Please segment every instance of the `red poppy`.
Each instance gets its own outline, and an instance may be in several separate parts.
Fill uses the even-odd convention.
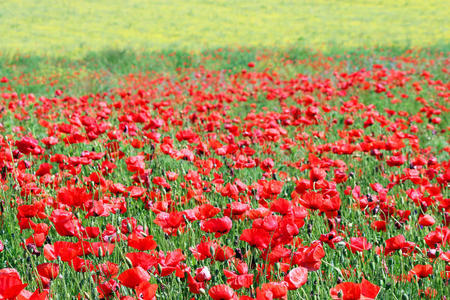
[[[271,241],[271,237],[270,233],[265,230],[261,229],[255,229],[253,228],[249,229],[244,229],[239,239],[248,243],[252,246],[254,246],[260,249],[266,249],[269,245],[270,239]]]
[[[158,185],[168,189],[170,189],[170,185],[167,182],[164,177],[157,177],[159,176],[152,178],[152,183],[156,185]]]
[[[158,264],[159,258],[156,256],[143,252],[131,252],[133,253],[128,253],[126,254],[126,258],[130,260],[132,264],[133,267],[137,267],[139,266],[143,268],[144,270],[149,271],[150,269]]]
[[[170,213],[163,212],[159,213],[154,220],[154,223],[158,225],[168,234],[175,236],[177,235],[177,231],[179,228],[183,228],[185,226],[185,222],[183,216],[184,215],[180,212],[175,211]]]
[[[388,255],[394,251],[402,249],[406,244],[406,240],[404,236],[403,235],[400,235],[396,236],[386,240],[385,256],[386,255]]]
[[[159,268],[160,272],[159,272],[162,277],[168,276],[174,272],[177,277],[183,278],[184,276],[184,272],[180,267],[180,263],[186,259],[186,258],[183,254],[181,249],[177,249],[173,251],[168,251],[165,256],[161,253],[160,252],[159,261]]]
[[[135,172],[141,173],[144,172],[145,168],[145,157],[141,155],[138,156],[128,157],[125,161],[127,165],[127,170],[134,173]]]
[[[320,237],[320,241],[329,245],[332,249],[336,249],[336,243],[338,243],[342,241],[343,240],[342,236],[339,236],[335,230],[332,231],[326,234],[322,234]]]
[[[151,278],[149,274],[144,269],[139,266],[134,268],[128,269],[121,273],[118,278],[121,284],[127,287],[131,288],[135,288],[139,286],[142,282],[148,282]]]
[[[221,246],[217,245],[214,250],[215,251],[214,260],[219,261],[221,262],[226,261],[235,255],[234,249],[228,246]]]
[[[106,298],[106,299],[111,296],[115,293],[118,295],[118,292],[117,292],[120,286],[118,282],[117,281],[113,279],[110,279],[98,284],[96,288],[101,298]]]
[[[257,299],[286,299],[287,295],[288,289],[284,283],[276,282],[268,282],[270,283],[265,283],[261,285],[261,287],[256,289],[257,295]]]
[[[15,143],[16,146],[20,152],[26,155],[33,154],[37,155],[38,154],[43,153],[44,151],[38,144],[37,140],[31,137],[27,136],[25,136],[20,140]]]
[[[309,191],[305,193],[299,198],[300,205],[301,204],[306,208],[316,210],[314,209],[319,209],[322,207],[323,201],[323,195],[312,191]]]
[[[35,174],[40,177],[47,174],[50,174],[50,172],[53,167],[51,164],[47,163],[44,163],[40,165],[38,170],[37,170]]]
[[[424,226],[431,226],[435,224],[435,220],[434,219],[431,215],[426,214],[424,215],[419,216],[418,223],[419,225]]]
[[[0,298],[6,299],[15,298],[28,284],[23,284],[18,273],[15,269],[6,268],[0,270]]]
[[[363,277],[361,284],[361,293],[362,297],[365,297],[365,299],[375,299],[377,296],[381,288],[378,286],[370,282],[364,278]]]
[[[210,272],[208,268],[209,267],[199,267],[201,268],[197,268],[195,272],[195,279],[200,282],[203,282],[211,280],[212,277]]]
[[[199,206],[194,207],[193,209],[185,210],[184,213],[186,217],[189,221],[199,220],[203,220],[211,218],[217,215],[221,210],[220,208],[215,207],[208,203],[206,203]]]
[[[283,198],[279,198],[272,201],[270,208],[271,211],[281,213],[279,214],[285,215],[292,211],[292,203],[288,200]]]
[[[445,227],[438,227],[433,231],[426,235],[424,239],[427,245],[431,248],[436,248],[440,246],[445,246],[449,241],[450,243],[450,230],[448,227],[444,226]]]
[[[87,203],[85,202],[90,201],[91,197],[87,192],[86,194],[85,189],[81,188],[70,188],[64,187],[59,190],[57,198],[59,202],[60,202],[67,205],[77,207],[81,207]]]
[[[354,283],[350,282],[344,282],[337,285],[334,288],[330,289],[330,294],[333,299],[352,300],[367,299],[367,300],[376,298],[379,292],[380,288],[363,278],[361,284]]]
[[[244,215],[251,207],[248,203],[234,202],[230,203],[227,203],[227,208],[223,210],[224,215],[232,218],[233,219],[241,219]]]
[[[403,155],[394,155],[396,156],[392,156],[387,159],[386,162],[389,166],[400,166],[406,162],[406,157]]]
[[[290,270],[288,274],[284,277],[284,281],[287,282],[289,291],[290,290],[295,290],[299,288],[307,282],[308,276],[308,270],[305,268],[301,267],[297,267],[291,270]]]
[[[253,279],[254,275],[252,274],[248,274],[248,267],[246,263],[242,261],[236,259],[234,264],[236,268],[238,273],[225,269],[223,270],[224,274],[227,278],[227,283],[235,290],[237,290],[244,287],[245,288],[249,288],[253,283]]]
[[[433,273],[433,267],[430,265],[417,265],[409,272],[414,275],[415,275],[420,278],[424,278],[427,277]]]
[[[107,261],[107,262],[100,264],[96,266],[96,270],[98,270],[102,276],[109,278],[117,276],[119,272],[119,268],[117,264]]]
[[[344,282],[335,286],[334,288],[330,289],[330,294],[333,299],[344,300],[359,300],[361,295],[361,288],[360,284],[355,283],[351,282]]]
[[[371,228],[377,231],[381,231],[386,232],[387,228],[386,227],[386,221],[378,220],[380,221],[375,221],[371,224]]]
[[[367,239],[364,237],[359,237],[353,238],[355,237],[351,238],[350,239],[350,243],[348,243],[346,244],[348,249],[352,251],[352,253],[358,252],[362,252],[365,250],[369,250],[372,248],[372,244],[367,242]]]
[[[227,233],[231,230],[232,226],[232,221],[229,217],[225,216],[225,217],[206,220],[205,221],[201,221],[200,226],[201,230],[210,233],[215,233],[215,237],[217,238]]]
[[[94,270],[96,268],[95,267],[91,261],[86,259],[83,259],[79,257],[76,257],[74,258],[68,262],[69,266],[70,266],[77,272],[89,272]]]
[[[307,269],[310,271],[315,271],[319,269],[321,264],[321,259],[325,256],[325,252],[322,245],[320,241],[315,241],[308,247],[301,247],[298,251],[294,253],[293,259],[293,263],[294,263]]]
[[[178,173],[170,171],[167,171],[166,174],[166,176],[169,181],[173,181],[177,180],[178,176]]]
[[[136,289],[136,293],[138,297],[138,299],[147,300],[155,300],[156,298],[156,292],[158,288],[158,284],[153,284],[149,282],[144,281],[140,283]]]
[[[55,263],[45,263],[41,264],[36,267],[39,275],[43,277],[45,277],[52,280],[56,278],[58,276],[59,272],[59,265]]]
[[[447,252],[442,252],[439,256],[439,258],[447,262],[450,262],[450,251],[445,251]]]
[[[326,171],[322,169],[318,168],[312,168],[310,172],[310,179],[313,183],[314,182],[325,179],[326,175]]]
[[[217,300],[237,300],[238,298],[237,294],[235,293],[233,289],[228,286],[224,284],[218,284],[220,285],[213,286],[209,289],[208,293],[212,299]]]
[[[54,224],[55,228],[59,235],[64,236],[77,236],[81,230],[81,226],[78,220],[74,217],[72,213],[61,209],[54,210],[49,218],[50,221]]]
[[[197,281],[188,271],[187,274],[187,281],[189,289],[190,292],[194,294],[200,294],[202,291],[204,294],[205,290],[205,284],[206,283]]]
[[[134,232],[128,237],[127,242],[128,240],[128,246],[141,251],[152,250],[156,248],[157,247],[157,243],[153,240],[153,236],[151,236],[143,237]]]

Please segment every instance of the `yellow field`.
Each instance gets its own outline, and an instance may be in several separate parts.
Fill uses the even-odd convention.
[[[126,1],[112,0],[41,1],[29,0],[7,0],[0,3],[0,50],[9,53],[26,53],[76,57],[90,51],[109,49],[160,50],[170,49],[197,50],[227,46],[262,47],[281,47],[297,46],[318,49],[337,47],[344,49],[377,46],[434,46],[448,43],[450,39],[448,15],[449,0],[420,0],[340,1],[300,1],[266,0],[250,1],[236,0],[156,1],[130,0]]]

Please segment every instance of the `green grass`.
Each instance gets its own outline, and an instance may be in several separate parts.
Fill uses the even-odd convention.
[[[202,50],[223,47],[303,47],[323,50],[338,47],[345,50],[376,46],[408,46],[413,47],[438,46],[448,43],[450,39],[448,15],[448,1],[433,0],[325,1],[289,1],[279,0],[257,1],[224,0],[212,1],[203,0],[191,1],[132,1],[106,0],[52,1],[44,4],[33,0],[11,0],[0,3],[0,50],[6,53],[36,54],[48,56],[83,57],[87,52],[114,49],[127,49],[143,51],[166,50]]]
[[[307,63],[291,65],[283,63],[288,60],[297,61],[303,60],[310,63],[318,62],[325,56],[331,56],[335,60],[342,63],[346,66],[344,71],[349,72],[362,68],[369,68],[375,63],[385,63],[384,57],[396,57],[405,55],[414,59],[426,59],[431,56],[439,56],[439,63],[429,67],[437,72],[436,79],[445,80],[446,74],[439,70],[441,64],[450,50],[447,45],[446,47],[435,46],[416,51],[412,54],[407,54],[408,47],[397,47],[344,50],[337,47],[324,51],[301,48],[294,48],[282,49],[274,47],[270,48],[246,48],[236,49],[232,48],[204,50],[200,52],[190,51],[148,51],[116,50],[90,51],[80,58],[66,57],[50,57],[38,55],[0,55],[0,75],[14,80],[9,84],[19,93],[34,93],[44,95],[50,95],[58,88],[65,88],[68,93],[79,96],[85,94],[102,92],[118,86],[121,77],[130,73],[138,73],[151,74],[155,73],[174,75],[179,74],[181,69],[196,69],[203,67],[209,70],[225,70],[231,72],[238,72],[251,61],[256,61],[260,58],[269,57],[257,66],[258,71],[269,68],[288,76],[293,76],[297,73],[312,74],[317,71]],[[47,79],[39,83],[35,78]],[[52,85],[48,84],[47,78],[51,78]]]

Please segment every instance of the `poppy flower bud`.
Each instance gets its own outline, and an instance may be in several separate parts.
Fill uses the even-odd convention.
[[[97,290],[96,288],[92,288],[91,291],[91,295],[93,295],[93,300],[94,299],[99,299],[99,295]],[[92,298],[88,298],[91,299],[92,299]]]
[[[158,264],[157,269],[158,267],[158,273],[161,274],[162,272],[162,268],[161,264]]]
[[[189,221],[186,215],[184,213],[182,216],[185,222],[185,223],[189,224]]]
[[[133,266],[132,261],[127,257],[125,257],[125,261],[127,266],[130,268],[134,267]]]
[[[133,227],[131,223],[129,222],[127,222],[127,227],[128,233],[132,233],[133,229]]]
[[[336,243],[336,247],[341,248],[339,249],[344,249],[346,247],[346,243],[343,241],[339,241],[341,242]]]
[[[280,263],[278,262],[276,263],[275,264],[275,269],[278,274],[281,268]]]
[[[448,226],[450,223],[450,214],[447,212],[444,213],[444,218],[442,222],[445,226]]]

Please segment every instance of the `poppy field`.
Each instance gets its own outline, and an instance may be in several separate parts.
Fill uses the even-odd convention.
[[[334,54],[219,49],[193,57],[168,54],[145,59],[161,66],[156,72],[130,69],[122,74],[74,66],[69,72],[40,76],[36,73],[22,73],[20,59],[3,64],[3,70],[13,70],[0,75],[0,168],[1,172],[0,299],[318,299],[447,299],[450,273],[449,126],[449,57],[438,50],[354,52]]]
[[[446,1],[430,0],[369,1],[283,0],[247,1],[236,0],[154,1],[85,0],[40,2],[29,0],[10,0],[0,4],[0,299],[31,300],[63,299],[94,300],[213,299],[217,300],[328,299],[358,300],[379,299],[450,299],[450,122],[450,65],[448,7]]]

